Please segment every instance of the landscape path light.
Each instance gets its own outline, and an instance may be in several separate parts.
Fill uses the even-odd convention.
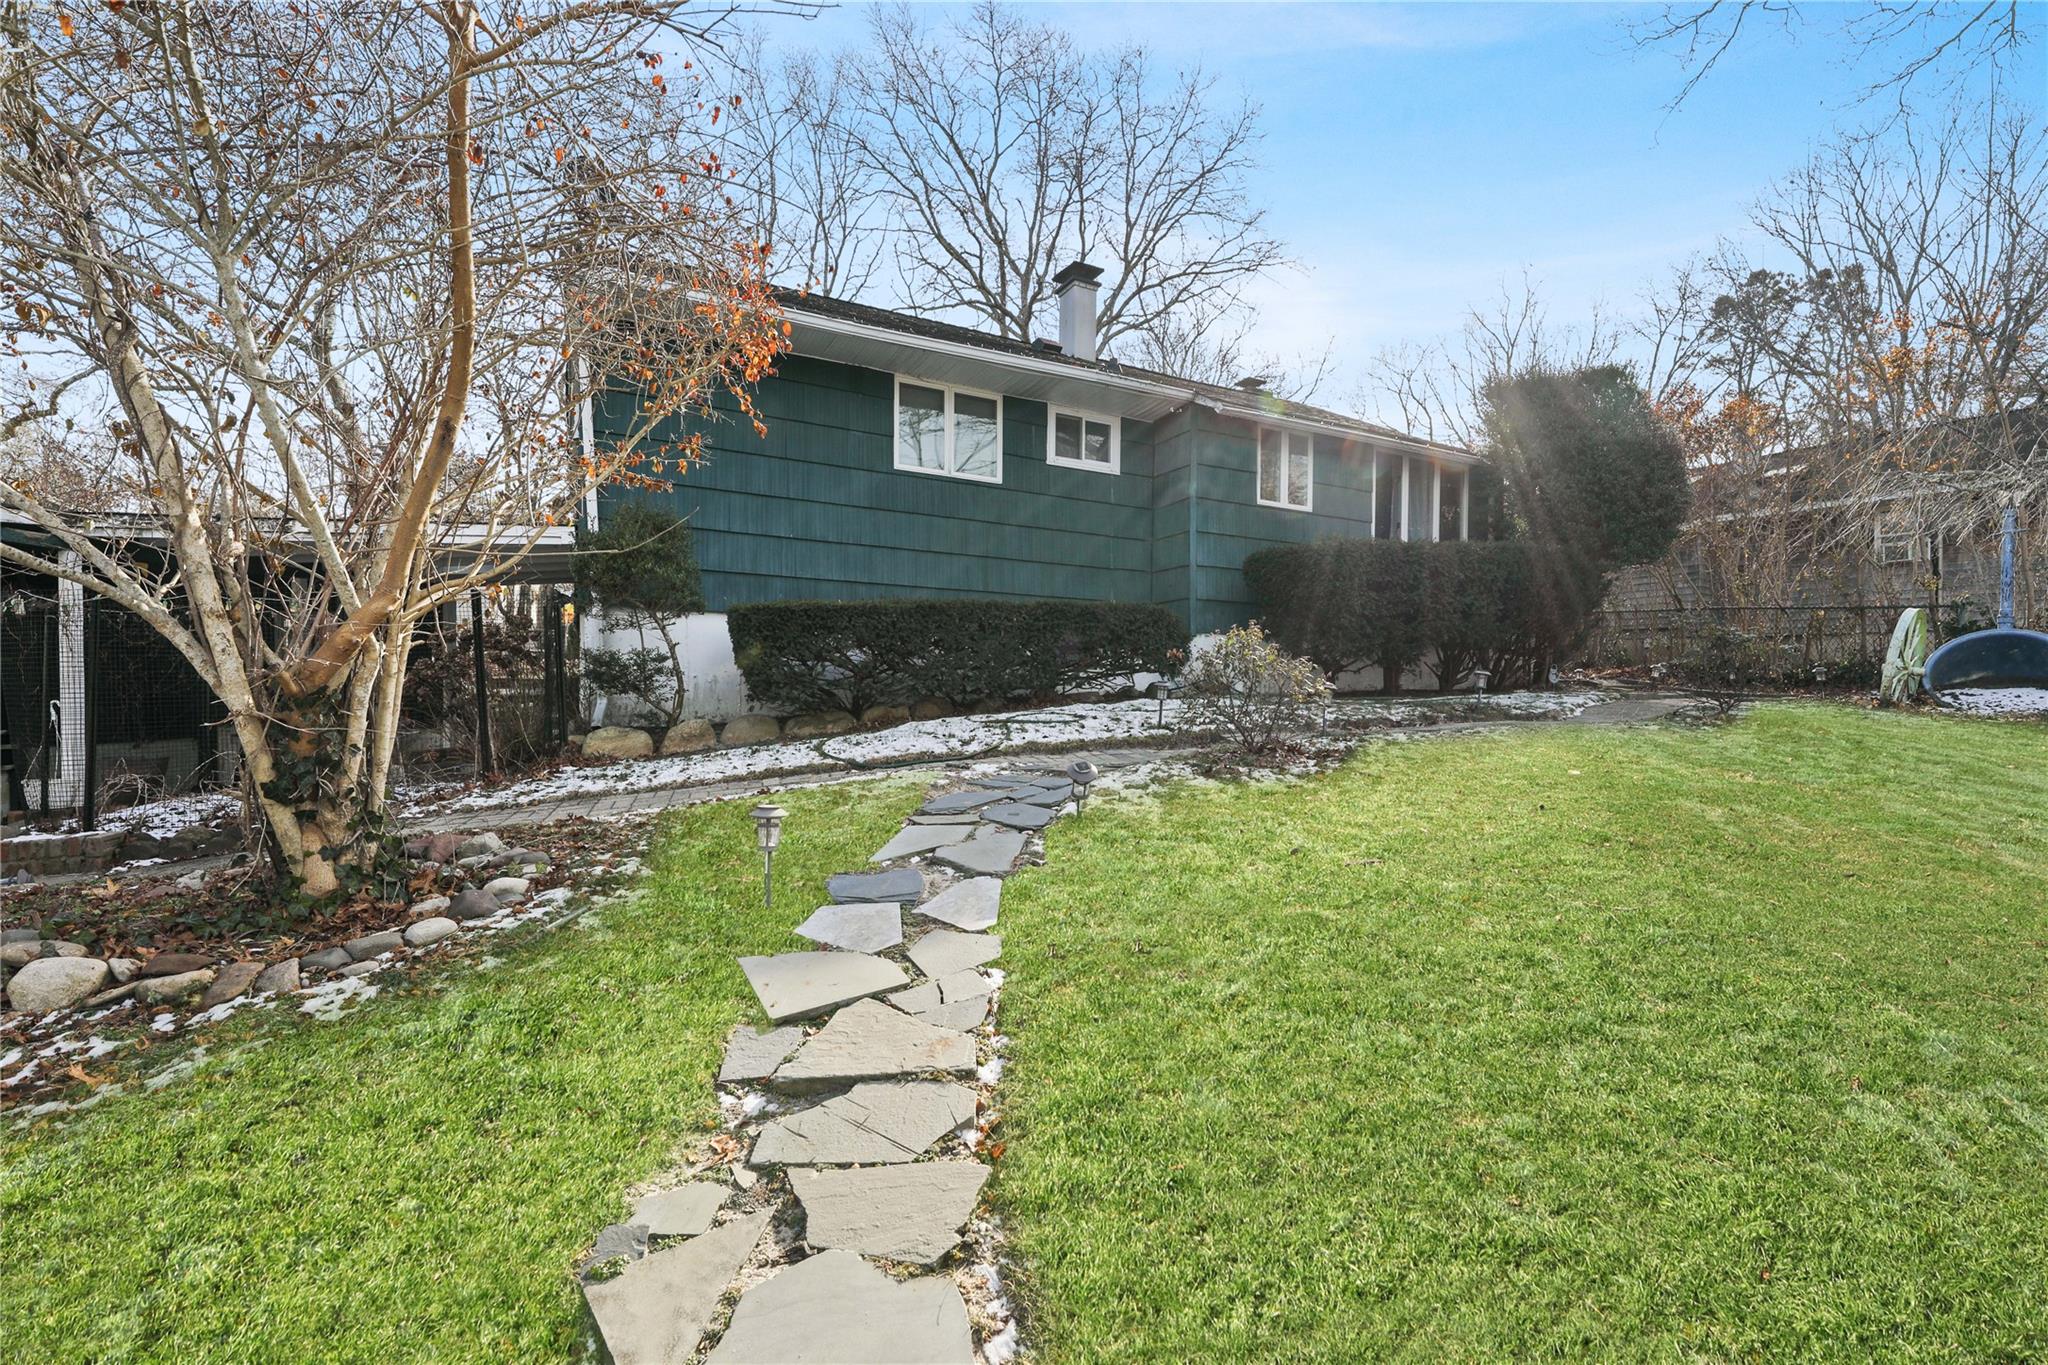
[[[1172,685],[1164,680],[1158,680],[1148,685],[1147,692],[1157,703],[1156,728],[1164,728],[1164,703],[1174,690]]]
[[[1073,762],[1066,770],[1066,775],[1074,786],[1077,803],[1077,813],[1085,808],[1085,803],[1090,786],[1097,776],[1097,768],[1091,763],[1084,760]]]
[[[785,808],[772,804],[762,804],[752,809],[751,814],[755,823],[758,847],[764,858],[764,906],[772,909],[772,867],[774,854],[780,842],[783,823],[787,814]]]

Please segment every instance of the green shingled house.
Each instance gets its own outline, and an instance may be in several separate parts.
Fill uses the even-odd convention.
[[[1247,620],[1253,610],[1240,565],[1262,546],[1336,536],[1461,540],[1474,528],[1469,453],[1266,393],[1252,381],[1226,387],[1133,368],[1095,355],[1097,269],[1077,263],[1059,274],[1061,339],[1029,344],[882,309],[810,295],[784,298],[794,348],[756,395],[768,434],[734,421],[704,427],[709,458],[673,480],[666,496],[674,511],[691,519],[710,612],[685,630],[692,714],[732,715],[745,705],[720,613],[731,604],[781,600],[926,596],[1144,601],[1170,605],[1198,636]],[[632,394],[595,408],[585,430],[600,447],[626,424]],[[586,622],[586,642],[625,644],[605,636],[601,621]],[[594,508],[601,524],[608,498],[647,498],[645,491],[605,493]]]

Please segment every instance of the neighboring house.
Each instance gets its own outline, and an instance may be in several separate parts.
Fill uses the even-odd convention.
[[[756,393],[767,436],[738,421],[701,425],[707,458],[675,476],[666,495],[607,488],[592,509],[600,524],[610,500],[654,498],[691,521],[709,612],[685,622],[686,715],[720,718],[747,707],[721,614],[730,605],[780,600],[928,597],[1046,598],[1165,603],[1199,636],[1248,620],[1255,610],[1240,569],[1248,554],[1271,545],[1333,536],[1459,540],[1475,529],[1469,453],[1267,393],[1251,379],[1235,387],[1196,382],[1096,358],[1096,268],[1075,264],[1059,274],[1060,341],[1029,344],[856,303],[791,293],[782,297],[794,348]],[[593,406],[584,435],[601,448],[624,431],[635,395],[622,391]],[[641,643],[586,615],[584,643],[616,648]]]
[[[1876,657],[1903,607],[1927,606],[1945,629],[1990,622],[1999,596],[2001,508],[2016,496],[2020,510],[2014,590],[2021,622],[2048,620],[2048,582],[2039,581],[2037,561],[2048,536],[2048,428],[2037,405],[1917,433],[1909,450],[1899,456],[1861,451],[1846,458],[1818,447],[1779,451],[1739,470],[1719,468],[1694,474],[1694,514],[1663,561],[1622,570],[1610,583],[1594,655],[1642,662],[1675,656],[1688,623],[1712,617],[1830,663]]]

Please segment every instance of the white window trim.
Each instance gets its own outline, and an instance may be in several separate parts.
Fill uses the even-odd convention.
[[[1296,432],[1287,428],[1257,427],[1255,431],[1254,489],[1257,505],[1293,511],[1313,512],[1315,476],[1315,443],[1312,434]],[[1275,432],[1282,437],[1281,455],[1282,463],[1280,485],[1282,500],[1267,500],[1258,488],[1258,461],[1263,458],[1264,438],[1267,432]],[[1297,440],[1307,443],[1309,480],[1307,501],[1299,504],[1284,500],[1288,486],[1287,467],[1293,456],[1293,443]]]
[[[1048,405],[1046,428],[1046,461],[1048,465],[1113,475],[1120,474],[1121,423],[1118,418],[1077,409]],[[1107,464],[1061,457],[1056,454],[1056,419],[1062,416],[1072,417],[1083,422],[1083,438],[1085,446],[1085,423],[1092,422],[1106,424],[1110,429],[1110,459]]]
[[[894,378],[892,414],[892,440],[893,466],[897,471],[993,484],[1002,483],[1003,455],[1003,395],[950,385],[909,375],[897,374]],[[905,383],[941,392],[944,396],[944,468],[934,469],[905,461],[901,419],[901,388]],[[981,398],[995,402],[997,438],[995,473],[988,475],[961,472],[955,469],[955,401],[958,396]]]

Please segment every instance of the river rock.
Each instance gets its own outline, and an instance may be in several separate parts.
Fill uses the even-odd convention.
[[[170,976],[146,977],[135,982],[134,998],[146,1005],[169,1004],[184,1000],[204,990],[214,982],[217,974],[210,967]]]
[[[402,932],[396,930],[385,930],[351,939],[344,946],[350,958],[358,962],[401,948],[404,943]]]
[[[173,952],[156,954],[144,963],[136,975],[142,978],[182,975],[213,966],[213,959],[200,954]]]
[[[209,1008],[240,997],[249,992],[264,969],[264,963],[237,961],[224,964],[219,968],[214,980],[207,988],[200,1002],[202,1008]]]
[[[531,890],[531,880],[525,877],[505,876],[489,880],[482,889],[501,905],[511,904],[524,899]]]
[[[482,890],[474,888],[465,888],[454,896],[448,910],[451,917],[461,922],[467,923],[489,918],[499,914],[502,908],[495,897]]]
[[[859,724],[852,715],[844,711],[822,711],[801,714],[792,718],[784,724],[783,737],[790,740],[822,738],[851,733]]]
[[[442,941],[459,932],[459,925],[454,919],[443,916],[436,916],[416,921],[403,931],[404,942],[412,948],[424,948]]]
[[[286,993],[298,990],[301,984],[300,958],[291,958],[268,966],[257,976],[253,988],[256,993]]]
[[[632,727],[604,726],[590,732],[585,738],[581,751],[588,757],[606,759],[635,759],[649,757],[654,753],[654,741],[647,731]]]
[[[348,966],[353,961],[345,948],[333,947],[304,954],[299,960],[303,968],[326,971],[336,971]]]
[[[68,1008],[102,989],[110,976],[106,962],[91,958],[68,957],[31,960],[18,969],[7,983],[7,994],[13,1009],[39,1014]]]
[[[769,716],[752,715],[737,717],[727,722],[719,736],[719,745],[726,747],[771,743],[780,738],[781,728],[779,721]]]
[[[716,733],[708,720],[692,719],[679,722],[669,727],[664,735],[658,751],[663,755],[677,755],[701,752],[715,747],[717,743]]]

